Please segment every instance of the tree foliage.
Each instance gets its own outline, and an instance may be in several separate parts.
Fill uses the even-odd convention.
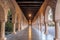
[[[10,10],[8,12],[8,20],[5,27],[5,31],[8,32],[12,32],[12,14]]]

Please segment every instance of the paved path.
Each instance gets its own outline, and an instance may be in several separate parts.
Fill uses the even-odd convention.
[[[31,28],[31,33],[32,31],[31,36],[32,34],[31,39],[29,39],[29,28],[27,26],[27,28],[21,31],[16,33],[17,34],[11,34],[7,36],[7,40],[49,40],[53,40],[53,37],[52,36],[48,34],[47,37],[42,31],[42,33],[38,30],[35,28]]]

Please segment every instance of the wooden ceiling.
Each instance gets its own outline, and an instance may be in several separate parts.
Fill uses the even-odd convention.
[[[44,1],[45,0],[16,0],[16,1],[20,7],[24,14],[28,21],[29,20],[33,20],[39,9]],[[29,15],[30,14],[33,16],[29,17]]]

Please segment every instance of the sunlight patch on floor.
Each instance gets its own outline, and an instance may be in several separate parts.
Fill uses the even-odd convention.
[[[53,40],[53,36],[49,34],[45,35],[46,34],[42,33],[42,40]]]
[[[29,27],[29,40],[33,39],[32,38],[32,30],[30,25]]]
[[[52,34],[46,34],[48,35],[44,34],[44,31],[42,31],[42,32],[35,28],[32,29],[36,29],[34,30],[38,33],[37,34],[39,33],[39,36],[40,40],[54,40],[54,36],[50,35]]]

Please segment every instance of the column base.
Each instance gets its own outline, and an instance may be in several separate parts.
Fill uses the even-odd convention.
[[[42,29],[40,28],[41,33],[42,31]]]
[[[21,31],[19,30],[18,30],[19,32]]]
[[[7,40],[7,38],[5,37],[3,38],[0,39],[2,40]]]
[[[47,34],[49,33],[44,32],[44,34],[48,35]]]
[[[60,38],[54,38],[54,40],[60,40]]]
[[[20,32],[20,29],[17,30]]]
[[[16,34],[16,32],[13,32],[13,34]]]

